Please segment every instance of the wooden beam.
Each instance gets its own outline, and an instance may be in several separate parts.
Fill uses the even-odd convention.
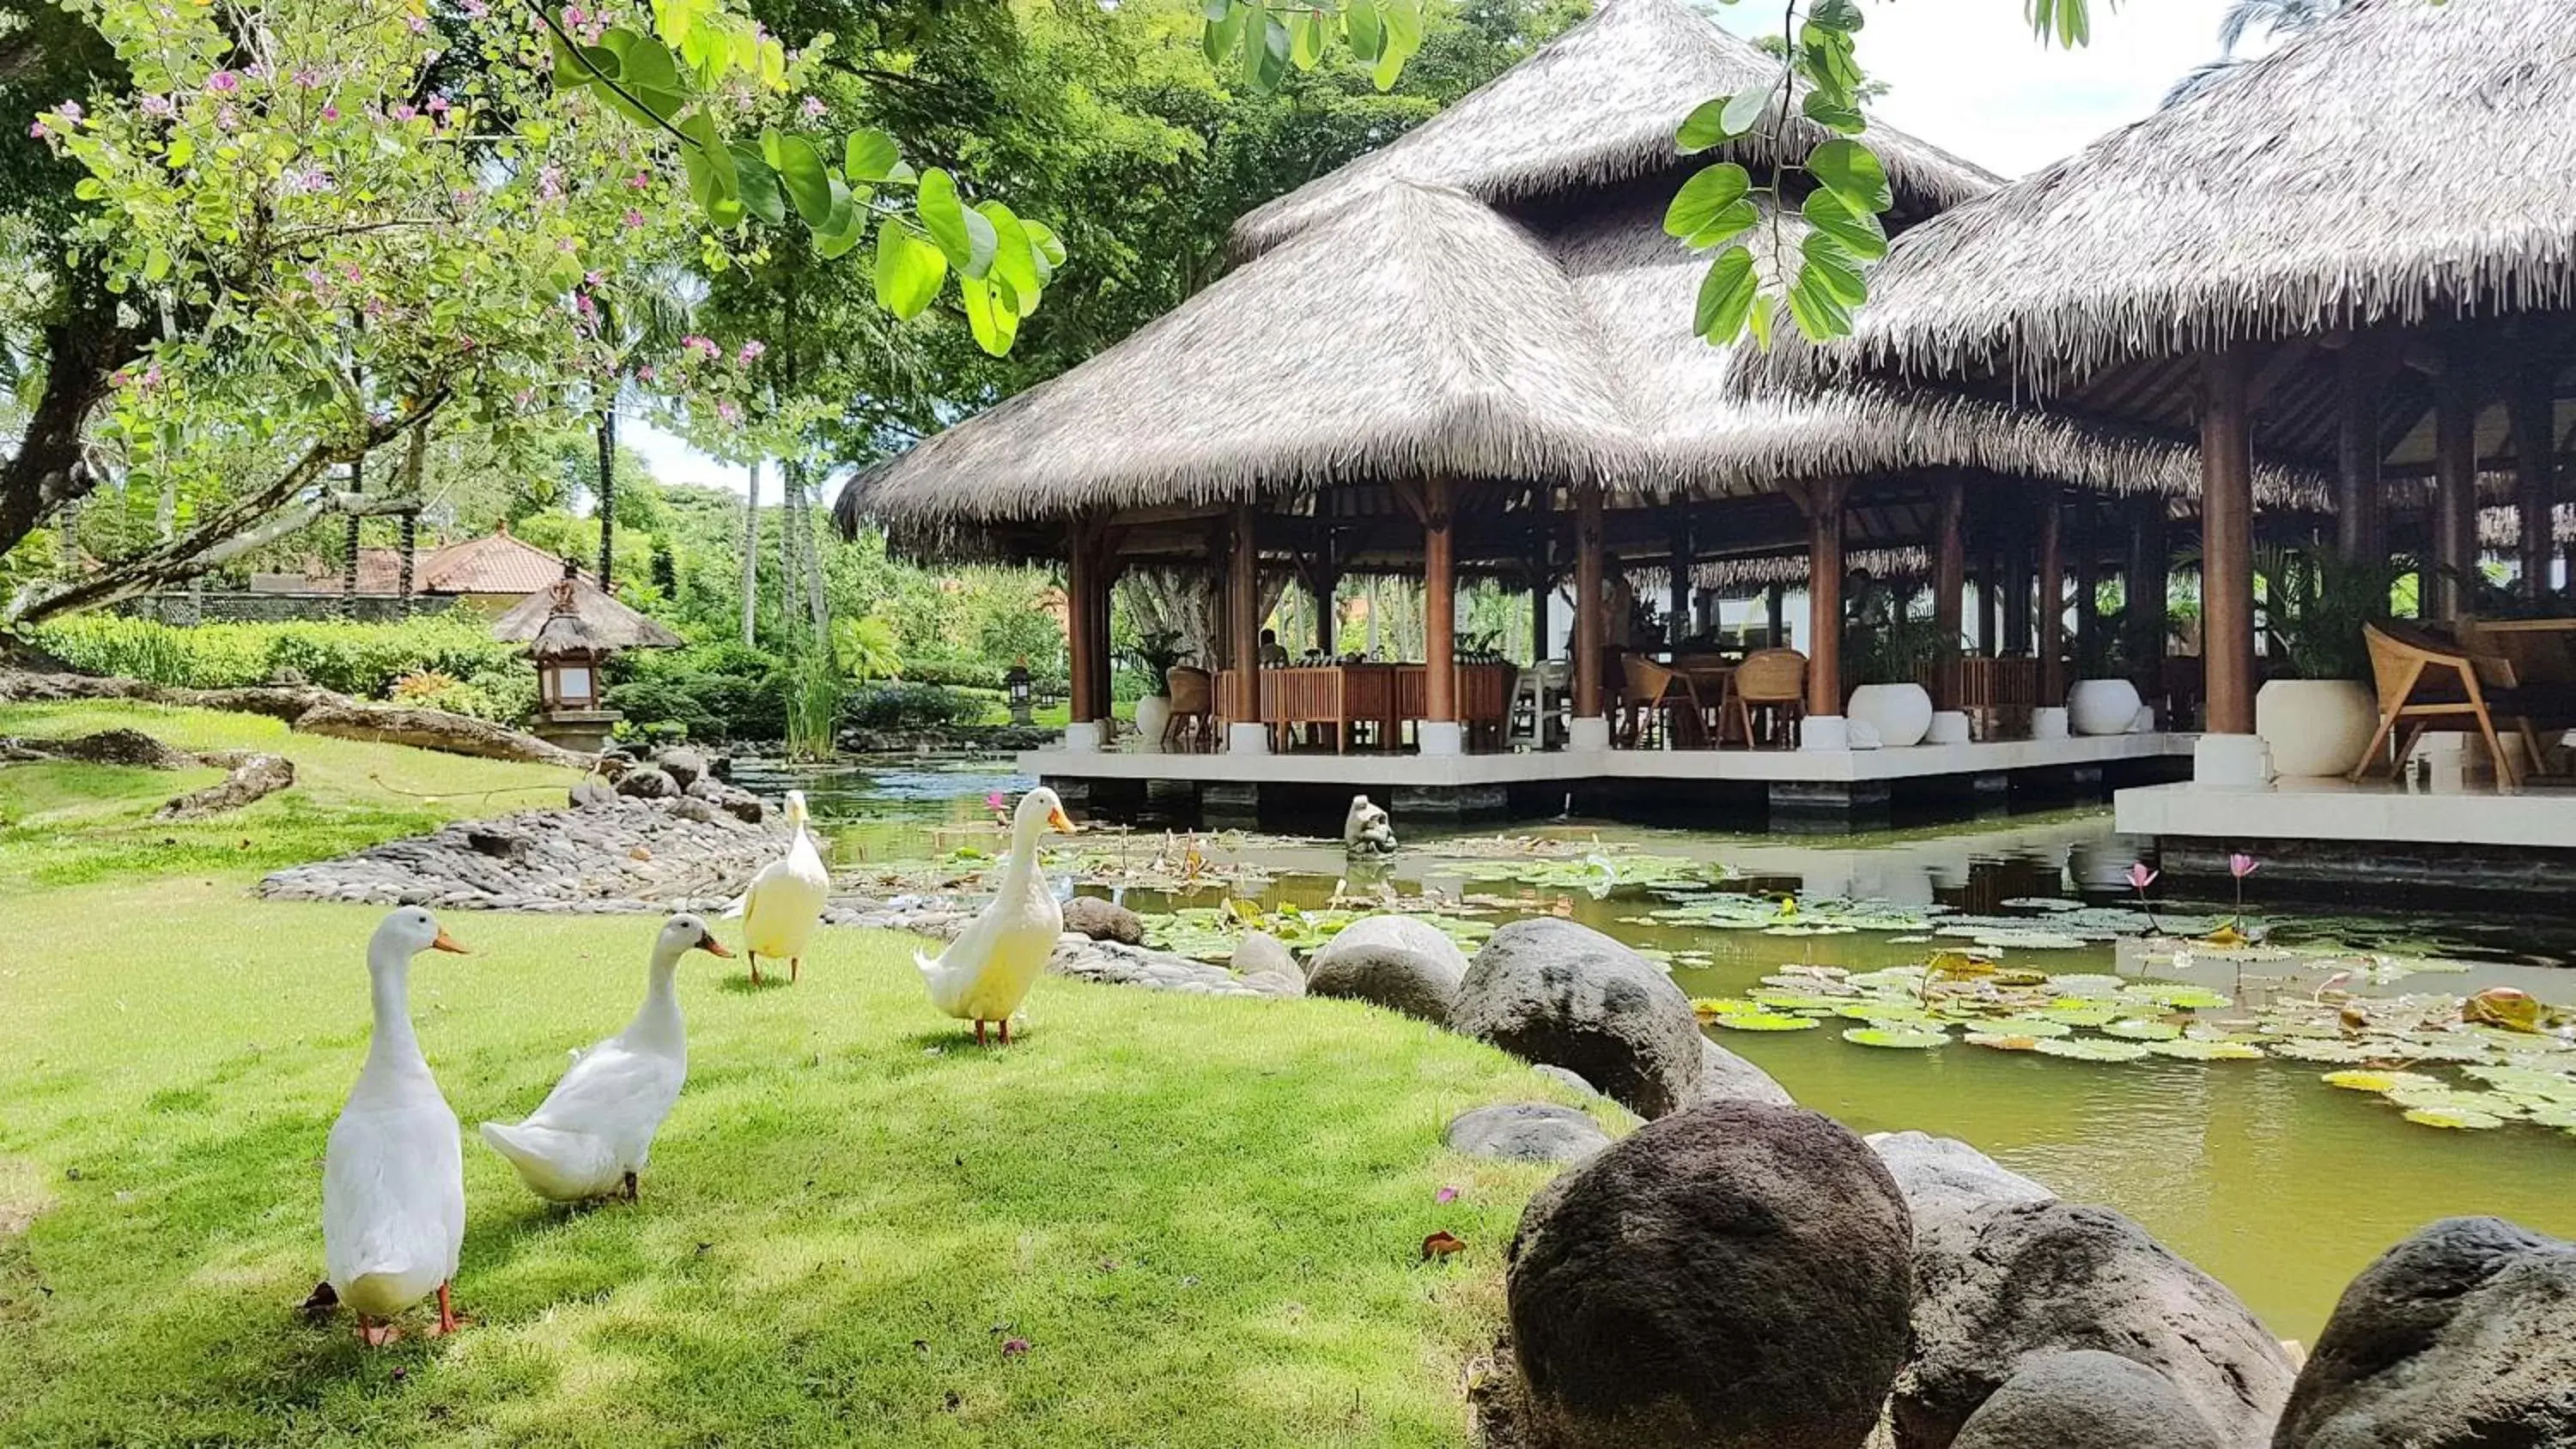
[[[2379,411],[2386,374],[2388,350],[2383,340],[2364,338],[2342,349],[2337,359],[2337,462],[2336,495],[2338,553],[2349,562],[2376,564],[2386,552]]]
[[[1814,717],[1840,716],[1842,709],[1840,650],[1844,608],[1844,520],[1848,481],[1840,478],[1818,481],[1797,495],[1810,523],[1809,558],[1810,640],[1806,711]]]
[[[1227,704],[1226,713],[1230,725],[1259,722],[1258,576],[1258,555],[1255,511],[1248,505],[1237,505],[1233,514],[1230,559],[1226,577],[1229,650],[1235,690]]]
[[[1933,593],[1935,631],[1938,637],[1938,658],[1955,661],[1962,649],[1962,618],[1965,588],[1965,486],[1961,480],[1952,477],[1938,484],[1938,510],[1933,541],[1934,546]],[[1935,701],[1944,708],[1954,707],[1954,701],[1943,699]],[[1945,677],[1946,671],[1936,674],[1936,678]]]
[[[1425,589],[1426,720],[1443,723],[1456,721],[1455,569],[1449,480],[1435,475],[1422,486]]]
[[[2295,339],[2269,351],[2248,380],[2246,391],[2246,404],[2249,414],[2263,405],[2275,388],[2289,377],[2307,360],[2314,349],[2313,340]]]
[[[2168,504],[2162,496],[2148,496],[2131,505],[2129,547],[2123,587],[2125,639],[2131,678],[2144,698],[2155,699],[2163,694],[2163,661],[2169,629],[2168,600],[2170,565]]]
[[[2478,563],[2475,430],[2479,405],[2475,377],[2465,355],[2452,355],[2435,378],[2436,480],[2432,522],[2432,568],[2427,571],[2433,606],[2429,617],[2456,621],[2468,612],[2475,597],[2469,585]]]
[[[2057,488],[2045,487],[2040,490],[2041,509],[2038,522],[2037,563],[2037,629],[2036,648],[2040,671],[2040,694],[2042,706],[2062,706],[2065,692],[2064,662],[2065,584],[2063,562],[2063,500]]]
[[[2251,734],[2254,730],[2252,525],[2253,507],[2250,414],[2246,396],[2250,356],[2241,348],[2231,347],[2204,354],[2200,420],[2202,465],[2203,595],[2203,645],[2207,731],[2218,734]]]
[[[1088,723],[1101,717],[1093,690],[1091,619],[1091,595],[1095,565],[1088,521],[1078,516],[1067,528],[1066,594],[1070,698],[1069,721],[1076,724]]]
[[[1675,504],[1672,509],[1667,607],[1667,644],[1677,647],[1689,633],[1688,607],[1690,588],[1690,568],[1693,557],[1690,514],[1686,504]]]
[[[2098,608],[2102,546],[2097,531],[2099,509],[2095,494],[2069,489],[2068,546],[2074,560],[2071,573],[2073,630],[2072,657],[2076,677],[2081,677],[2099,655],[2099,634],[2103,624]]]
[[[2552,385],[2554,367],[2528,363],[2517,378],[2510,402],[2511,426],[2517,455],[2515,492],[2520,526],[2518,554],[2521,593],[2526,600],[2537,601],[2549,592],[2551,566],[2555,558],[2554,509],[2556,491]]]
[[[1585,484],[1577,488],[1575,611],[1572,644],[1575,667],[1575,716],[1595,720],[1604,714],[1602,649],[1605,635],[1603,599],[1603,493],[1599,484]]]

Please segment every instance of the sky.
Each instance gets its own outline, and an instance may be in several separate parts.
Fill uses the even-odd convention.
[[[2125,0],[2117,9],[2093,0],[2093,40],[2088,48],[2070,51],[2038,45],[2024,22],[2022,0],[1868,0],[1858,56],[1866,71],[1892,88],[1872,109],[1885,122],[2008,177],[2025,175],[2078,150],[2098,135],[2148,115],[2174,80],[2216,53],[2216,32],[2226,0]],[[706,485],[741,493],[745,470],[701,454],[681,440],[638,420],[626,426],[625,437],[662,481]],[[1739,0],[1718,10],[1721,24],[1747,35],[1775,26],[1780,11],[1766,0]]]

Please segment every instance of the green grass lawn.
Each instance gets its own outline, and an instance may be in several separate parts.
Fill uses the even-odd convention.
[[[575,775],[562,770],[291,733],[283,723],[265,717],[113,702],[0,705],[0,736],[63,737],[115,727],[137,728],[187,750],[248,749],[285,754],[298,768],[297,786],[238,812],[196,822],[157,822],[148,817],[166,800],[222,778],[214,768],[166,772],[62,763],[0,767],[0,891],[182,872],[265,870],[322,859],[457,820],[558,802]]]
[[[1500,1324],[1500,1252],[1540,1171],[1469,1162],[1439,1146],[1449,1116],[1484,1102],[1566,1096],[1499,1052],[1351,1003],[1218,1000],[1043,980],[1023,1043],[981,1052],[926,1006],[902,935],[827,931],[798,987],[749,991],[734,966],[695,956],[683,970],[694,1076],[659,1143],[641,1203],[574,1213],[538,1202],[479,1141],[466,1143],[469,1224],[457,1292],[466,1333],[363,1352],[346,1320],[311,1327],[294,1309],[319,1274],[320,1153],[367,1040],[363,945],[377,910],[247,900],[248,865],[488,804],[374,800],[371,774],[421,792],[459,792],[545,772],[281,734],[259,721],[151,711],[155,730],[183,744],[283,744],[305,769],[304,784],[187,847],[154,847],[134,818],[177,789],[167,774],[0,768],[0,802],[16,818],[0,857],[8,924],[0,942],[0,1444],[812,1444],[1102,1446],[1455,1445],[1466,1439],[1462,1379]],[[412,979],[424,1049],[465,1123],[531,1110],[575,1046],[615,1030],[638,997],[651,920],[451,915],[445,922],[476,954],[423,957]],[[42,711],[10,709],[0,732],[62,733],[135,719],[139,711]],[[1425,1266],[1418,1244],[1438,1228],[1463,1236],[1468,1252]]]

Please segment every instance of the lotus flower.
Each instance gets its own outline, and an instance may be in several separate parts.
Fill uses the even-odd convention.
[[[2126,874],[2126,879],[2131,886],[2143,894],[2158,878],[2158,872],[2146,866],[2141,862],[2131,864]]]
[[[2249,855],[2241,853],[2230,854],[2228,865],[2231,875],[2240,881],[2259,868],[2259,862]]]

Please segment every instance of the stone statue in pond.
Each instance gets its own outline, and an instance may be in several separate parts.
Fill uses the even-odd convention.
[[[1343,837],[1347,854],[1352,857],[1369,857],[1391,855],[1396,849],[1396,842],[1387,810],[1375,805],[1364,795],[1354,795],[1346,817]]]

